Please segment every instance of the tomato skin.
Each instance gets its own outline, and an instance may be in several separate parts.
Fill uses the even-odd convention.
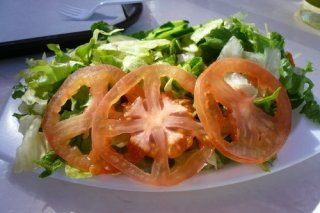
[[[277,79],[269,72],[253,62],[244,59],[234,58],[226,58],[218,60],[208,67],[200,76],[197,81],[195,89],[195,103],[198,115],[207,133],[217,149],[228,158],[241,163],[245,163],[258,164],[267,161],[275,155],[285,143],[291,128],[292,111],[290,102],[285,90]],[[277,108],[274,116],[267,115],[259,108],[253,104],[253,98],[240,91],[234,89],[224,81],[224,75],[229,72],[237,72],[242,74],[248,78],[257,88],[272,92],[281,87],[280,95],[276,100]],[[231,142],[224,139],[223,129],[224,123],[228,124],[230,133],[233,137]],[[219,106],[220,103],[227,108],[228,114],[224,116]]]
[[[160,78],[165,77],[172,78],[177,81],[182,88],[191,93],[193,92],[196,79],[189,73],[176,67],[167,65],[150,65],[136,69],[119,80],[103,99],[95,112],[92,131],[93,145],[95,149],[99,151],[101,157],[124,174],[140,182],[155,185],[171,185],[179,183],[196,174],[202,169],[214,149],[209,142],[200,123],[193,118],[188,111],[187,108],[176,102],[171,101],[169,97],[163,95],[160,90],[161,83]],[[153,159],[151,172],[142,171],[134,162],[130,162],[124,154],[119,153],[112,149],[112,137],[125,133],[125,134],[131,134],[131,141]],[[189,155],[184,163],[170,168],[169,163],[170,147],[169,138],[174,138],[172,143],[177,144],[185,150],[188,145],[179,142],[176,129],[182,129],[190,134],[199,141],[199,148]],[[115,103],[124,95],[137,85],[142,83],[143,82],[144,95],[137,98],[131,107],[125,107],[129,110],[123,113],[122,119],[114,119],[110,118],[110,110]],[[173,137],[169,137],[174,131]]]
[[[48,103],[43,120],[42,127],[47,140],[53,150],[71,166],[79,169],[82,171],[89,171],[95,174],[114,172],[115,170],[102,161],[98,154],[93,150],[87,155],[82,154],[77,147],[71,147],[69,144],[70,139],[78,135],[87,134],[91,126],[93,114],[104,95],[108,90],[108,84],[113,84],[126,74],[123,71],[113,66],[107,65],[97,65],[80,69],[68,77],[61,86]],[[60,114],[61,108],[79,89],[82,85],[89,86],[92,97],[92,101],[82,114],[60,121]],[[109,169],[104,169],[107,165]]]

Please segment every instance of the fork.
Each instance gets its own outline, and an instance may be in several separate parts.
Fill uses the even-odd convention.
[[[61,6],[58,10],[59,13],[70,18],[78,20],[83,20],[87,19],[93,15],[97,9],[105,5],[111,5],[126,4],[141,3],[144,1],[142,0],[107,0],[99,3],[92,8],[90,9],[85,9],[73,6],[66,4],[61,5]]]

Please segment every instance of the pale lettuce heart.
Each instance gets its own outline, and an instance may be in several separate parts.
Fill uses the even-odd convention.
[[[21,120],[21,124],[20,131],[25,132],[22,143],[16,150],[16,159],[14,167],[14,172],[30,171],[36,168],[38,166],[34,162],[40,160],[43,155],[49,151],[49,147],[42,132],[38,132],[41,125],[42,120],[41,116],[35,115],[25,115]]]

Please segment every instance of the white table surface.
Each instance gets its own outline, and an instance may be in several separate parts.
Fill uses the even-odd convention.
[[[291,167],[273,174],[256,179],[223,187],[187,192],[163,192],[159,193],[141,192],[131,192],[111,190],[80,185],[49,178],[40,180],[35,173],[12,174],[12,163],[0,158],[0,212],[37,212],[56,213],[65,212],[113,212],[117,213],[128,212],[258,212],[320,212],[320,154]],[[254,1],[244,0],[178,0],[174,1],[166,0],[149,1],[145,5],[143,13],[139,21],[127,31],[131,32],[155,27],[166,21],[176,19],[187,19],[193,24],[201,23],[211,18],[225,17],[240,11],[248,13],[248,21],[256,22],[259,28],[264,29],[264,24],[267,23],[269,31],[278,31],[287,37],[287,48],[296,56],[301,56],[296,59],[298,65],[302,66],[306,60],[311,60],[319,71],[320,65],[320,40],[319,33],[311,30],[295,21],[293,15],[300,5],[298,0],[272,0],[267,1],[259,0]],[[16,83],[16,74],[25,67],[25,58],[40,57],[41,53],[17,58],[0,59],[0,114],[10,94],[12,86]],[[8,24],[13,25],[18,22],[18,18],[14,18]],[[0,143],[3,142],[0,135]]]

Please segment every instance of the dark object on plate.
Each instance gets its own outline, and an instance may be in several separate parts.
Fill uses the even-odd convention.
[[[19,40],[0,43],[0,58],[5,58],[24,55],[27,54],[37,53],[47,51],[47,44],[52,43],[59,43],[61,47],[66,48],[72,48],[77,46],[88,41],[92,37],[92,33],[89,29],[88,31],[75,32],[69,33],[46,36]],[[122,5],[123,12],[126,18],[126,19],[114,25],[117,27],[122,28],[127,28],[136,22],[139,18],[142,12],[143,6],[142,2],[133,4]]]

